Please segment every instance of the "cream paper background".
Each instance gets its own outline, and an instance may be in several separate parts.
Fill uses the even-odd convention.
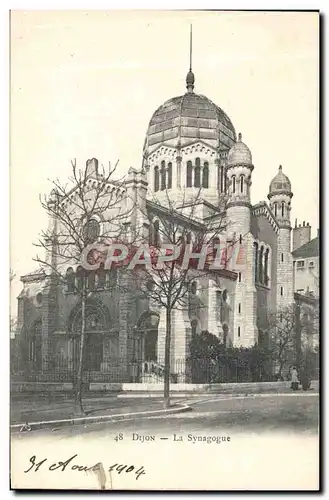
[[[77,453],[78,457],[71,463],[91,466],[98,462],[102,462],[105,470],[115,463],[139,466],[143,465],[146,473],[137,480],[132,473],[111,473],[112,489],[129,489],[230,490],[260,490],[264,489],[277,490],[293,489],[302,490],[311,490],[319,488],[319,453],[317,437],[294,434],[262,434],[252,433],[245,435],[235,432],[226,433],[221,429],[219,420],[218,431],[214,434],[231,436],[231,441],[227,443],[213,444],[179,442],[159,441],[144,443],[137,443],[130,440],[131,433],[127,434],[121,443],[105,435],[96,440],[93,436],[62,439],[55,438],[56,431],[48,437],[13,437],[12,442],[12,487],[26,488],[65,489],[100,489],[96,474],[69,470],[49,472],[48,467],[59,460],[64,461]],[[24,473],[31,465],[28,459],[35,454],[38,460],[48,459],[37,472]],[[105,489],[110,489],[110,474]]]
[[[49,190],[48,178],[68,176],[72,157],[83,163],[94,155],[104,162],[119,159],[123,174],[132,165],[138,168],[147,123],[155,109],[167,99],[185,92],[184,80],[188,69],[188,34],[190,21],[194,29],[193,67],[196,77],[196,92],[204,93],[226,111],[252,151],[255,167],[253,176],[252,197],[254,203],[266,197],[269,182],[280,164],[291,180],[294,194],[292,219],[309,220],[316,231],[318,223],[318,17],[316,13],[117,12],[13,11],[11,18],[11,265],[18,275],[35,268],[31,258],[36,254],[32,244],[46,221],[38,203],[38,195]],[[60,439],[54,433],[47,436],[13,437],[11,447],[12,487],[45,488],[97,488],[96,477],[78,472],[48,472],[45,468],[24,475],[31,454],[54,462],[78,453],[81,463],[89,465],[101,461],[105,468],[115,462],[143,465],[147,473],[137,481],[129,474],[112,475],[113,488],[236,489],[312,489],[318,487],[318,437],[305,434],[236,434],[230,431],[232,442],[216,445],[161,442],[138,444],[127,441],[118,444],[107,436],[97,440],[92,437]],[[16,309],[16,297],[21,287],[17,279],[12,289],[12,309]]]

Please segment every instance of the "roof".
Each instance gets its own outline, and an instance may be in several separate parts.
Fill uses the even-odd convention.
[[[155,111],[150,121],[147,133],[147,143],[150,148],[165,141],[180,140],[182,145],[196,138],[212,142],[217,146],[219,139],[228,149],[232,146],[236,140],[236,135],[234,127],[230,119],[223,110],[206,97],[192,92],[168,100]]]
[[[314,257],[319,256],[319,237],[316,237],[292,252],[293,257],[297,258],[301,258]]]
[[[44,268],[43,269],[42,267],[35,270],[20,277],[20,279],[23,283],[28,282],[39,281],[44,279],[46,275]]]
[[[278,172],[274,178],[272,180],[269,187],[269,194],[291,192],[291,183],[288,177],[284,174],[282,170],[282,166],[280,164]]]
[[[242,135],[240,132],[238,136],[238,141],[233,145],[229,152],[227,157],[228,165],[234,165],[245,164],[252,165],[252,156],[250,150],[246,144],[242,142]]]
[[[295,292],[294,294],[294,298],[297,304],[303,303],[306,304],[314,306],[318,306],[319,304],[319,298],[311,296],[312,295],[300,294]]]
[[[154,211],[164,216],[169,218],[174,217],[179,220],[183,224],[187,224],[197,229],[201,230],[207,227],[202,223],[192,219],[180,213],[176,210],[172,211],[166,207],[154,202],[147,200],[146,203],[147,208],[151,211]]]

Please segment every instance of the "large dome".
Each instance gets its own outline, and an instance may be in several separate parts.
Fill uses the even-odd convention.
[[[215,147],[219,147],[222,149],[231,148],[236,140],[236,135],[234,127],[230,119],[223,110],[206,97],[192,92],[187,92],[186,94],[172,98],[167,101],[155,111],[150,121],[148,128],[145,142],[145,146],[149,151],[153,151],[162,143],[176,147],[178,142],[183,146],[194,141],[200,139]]]

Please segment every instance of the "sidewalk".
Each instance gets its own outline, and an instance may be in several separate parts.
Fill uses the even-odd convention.
[[[11,425],[15,424],[30,423],[42,421],[49,421],[78,418],[82,416],[78,408],[73,399],[67,399],[50,403],[40,400],[18,401],[11,401],[10,415]],[[157,411],[163,409],[163,402],[160,398],[156,400],[147,398],[136,401],[136,399],[130,400],[128,398],[123,400],[116,397],[103,396],[98,398],[87,398],[83,400],[83,406],[87,417],[107,416],[148,411]]]

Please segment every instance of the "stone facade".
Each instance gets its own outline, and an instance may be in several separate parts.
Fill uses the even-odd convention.
[[[252,176],[257,174],[257,166],[253,166],[251,151],[242,141],[241,133],[237,138],[231,121],[222,110],[208,99],[193,92],[193,87],[188,83],[187,93],[179,98],[169,100],[155,112],[151,119],[145,142],[141,170],[130,168],[123,187],[108,186],[109,193],[116,191],[117,199],[134,210],[124,222],[128,237],[138,234],[140,243],[149,239],[156,229],[159,210],[168,208],[168,198],[178,206],[186,224],[190,227],[192,238],[195,225],[225,218],[225,227],[219,237],[230,255],[223,270],[210,274],[196,282],[194,293],[188,293],[185,306],[172,311],[171,326],[171,369],[181,382],[190,382],[185,359],[189,357],[189,344],[192,337],[204,330],[210,331],[228,345],[249,347],[257,343],[259,332],[266,329],[268,311],[274,311],[293,302],[294,285],[290,217],[292,192],[289,179],[284,175],[281,168],[271,183],[267,201],[252,205],[251,192]],[[90,312],[89,327],[90,372],[105,373],[110,381],[139,381],[141,372],[148,375],[150,363],[160,370],[163,364],[166,326],[166,310],[153,303],[150,296],[142,294],[133,275],[118,271],[116,275],[96,288],[86,304]],[[24,288],[18,299],[18,328],[21,333],[21,370],[48,372],[67,370],[68,376],[75,371],[79,340],[80,297],[45,274],[33,273],[22,277]],[[87,162],[91,182],[97,182],[98,161],[94,159]],[[188,217],[191,201],[198,193],[199,199],[192,218]],[[63,262],[54,262],[51,250],[45,258],[56,266],[63,266]],[[105,215],[100,223],[105,229],[112,215]],[[56,230],[56,221],[50,220],[50,227]],[[40,346],[42,355],[38,357],[37,351]]]

